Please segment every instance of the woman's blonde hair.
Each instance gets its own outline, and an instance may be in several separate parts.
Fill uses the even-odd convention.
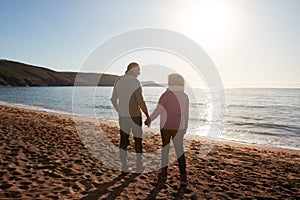
[[[183,77],[181,75],[177,74],[171,74],[169,75],[168,76],[168,85],[171,86],[184,86],[185,82]]]

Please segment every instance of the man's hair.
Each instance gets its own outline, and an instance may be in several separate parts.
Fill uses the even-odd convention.
[[[139,64],[135,62],[131,62],[127,67],[126,73],[132,69],[139,66]]]
[[[168,85],[171,86],[184,86],[185,82],[183,77],[181,75],[177,74],[171,74],[169,75],[168,76]]]

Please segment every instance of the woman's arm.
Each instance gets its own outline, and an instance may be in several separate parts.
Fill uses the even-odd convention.
[[[163,95],[162,95],[159,100],[157,105],[155,109],[151,115],[151,116],[146,119],[145,124],[145,125],[150,126],[151,122],[157,118],[164,110],[164,108],[162,104],[163,104]]]
[[[189,99],[187,99],[187,103],[186,108],[184,113],[185,121],[185,129],[186,131],[188,127],[189,117]]]
[[[150,117],[151,121],[155,120],[159,115],[163,112],[164,108],[162,105],[158,104],[157,105],[157,106],[153,112]]]
[[[164,110],[163,106],[162,106],[159,104],[158,104],[154,111],[151,115],[151,116],[146,119],[145,124],[145,125],[150,126],[151,122],[157,118],[160,113]]]

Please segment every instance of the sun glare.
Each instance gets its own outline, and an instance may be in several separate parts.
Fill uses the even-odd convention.
[[[227,5],[218,1],[212,1],[208,2],[194,2],[188,5],[182,17],[182,21],[184,32],[185,32],[194,38],[199,39],[213,39],[215,40],[221,38],[225,35],[227,30],[229,29],[230,21],[230,15],[229,10]]]

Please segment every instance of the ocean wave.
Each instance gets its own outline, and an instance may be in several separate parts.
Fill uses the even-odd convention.
[[[253,108],[257,108],[261,109],[262,108],[266,108],[266,106],[251,105],[241,104],[230,104],[225,106],[228,108],[251,108],[249,109]]]
[[[113,108],[112,106],[108,105],[96,105],[95,108],[98,109],[105,109],[109,110]]]
[[[245,126],[249,127],[249,126],[262,128],[267,129],[272,129],[284,131],[288,131],[290,133],[288,134],[293,133],[299,136],[300,134],[300,127],[298,126],[293,125],[277,124],[273,123],[255,122],[242,122],[226,121],[225,124],[228,123],[238,126]]]
[[[35,105],[31,105],[19,103],[10,102],[0,101],[0,105],[4,105],[9,106],[20,108],[26,109],[39,111],[46,112],[54,113],[58,114],[73,115],[74,115],[73,113],[66,111],[59,110],[55,109],[47,108],[40,106]]]

